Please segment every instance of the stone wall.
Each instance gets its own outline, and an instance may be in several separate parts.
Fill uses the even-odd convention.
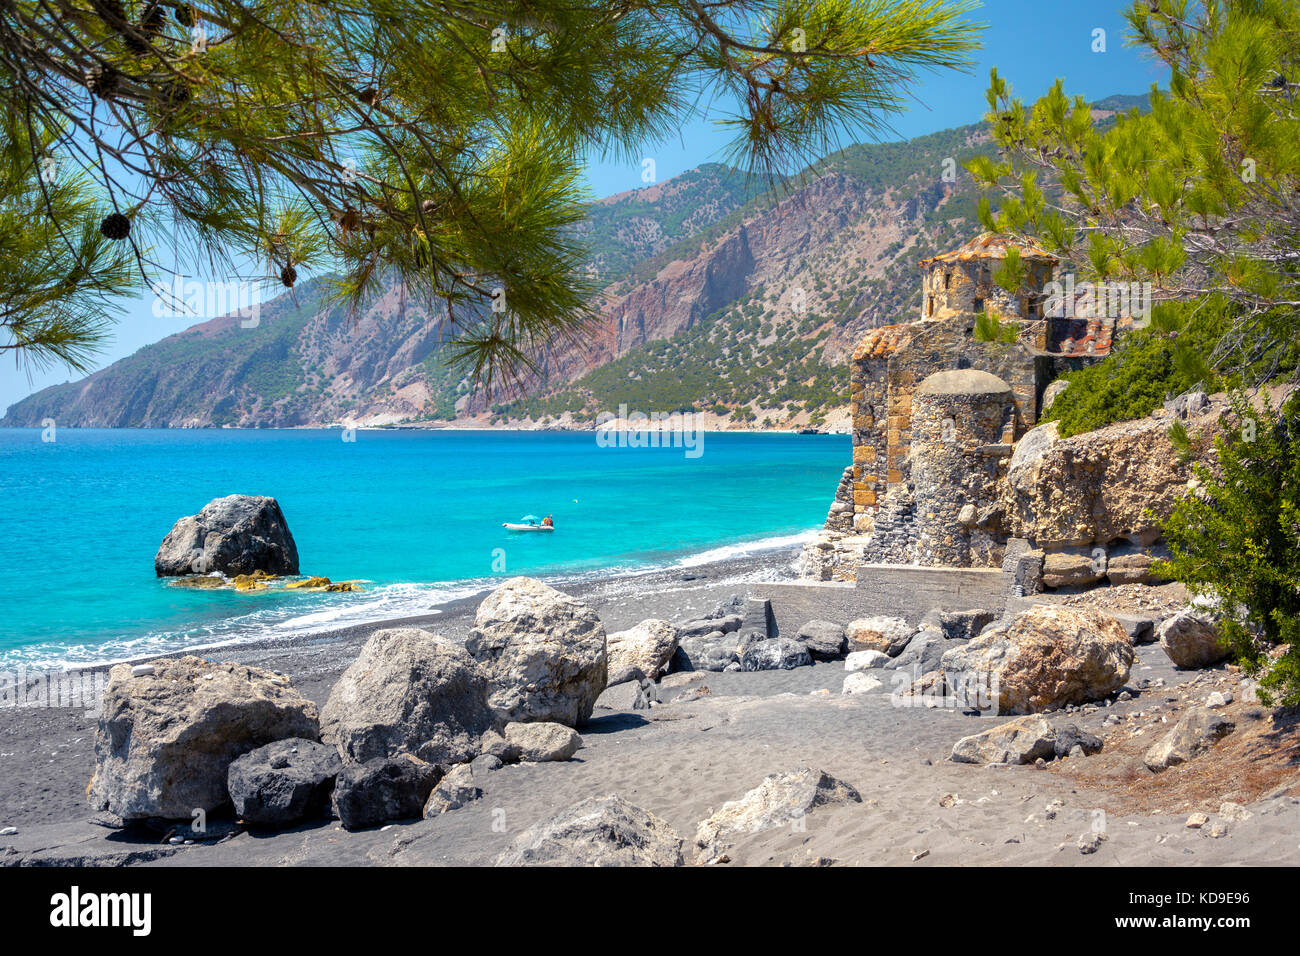
[[[769,598],[778,633],[791,636],[809,620],[821,619],[843,624],[860,617],[883,615],[902,617],[914,626],[932,608],[954,611],[981,608],[1001,614],[1009,595],[1011,577],[998,569],[962,569],[864,565],[859,570],[856,584],[775,582],[756,584],[751,587],[750,597]]]
[[[1041,360],[1024,344],[984,343],[973,340],[973,317],[956,316],[936,321],[884,327],[868,335],[853,356],[851,368],[851,403],[853,426],[852,526],[858,531],[871,531],[887,487],[911,483],[914,393],[920,382],[935,372],[953,369],[976,369],[990,372],[1007,382],[1013,393],[1015,410],[1011,432],[1000,441],[1011,443],[1037,422]]]
[[[1010,452],[1015,412],[1010,386],[994,375],[973,370],[952,370],[931,376],[919,387],[914,403],[915,463],[912,473],[915,503],[915,559],[922,565],[956,567],[1000,566],[1003,548],[989,532],[976,527],[979,514],[996,504],[999,473]]]

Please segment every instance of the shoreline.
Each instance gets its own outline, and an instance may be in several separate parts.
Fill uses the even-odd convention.
[[[440,431],[593,434],[606,430],[645,432],[672,430],[651,428],[637,429],[616,429],[602,428],[594,424],[590,427],[545,426],[521,427],[517,424],[495,426],[487,425],[429,424],[412,422],[388,424],[349,424],[339,423],[283,426],[179,425],[136,427],[60,425],[59,430],[80,431],[112,431],[116,432],[147,431],[331,431],[347,428],[362,431],[404,431],[433,432]],[[797,426],[774,428],[704,428],[699,430],[702,434],[795,435],[803,437],[849,437],[849,430],[820,430],[813,433],[806,432]],[[15,431],[42,431],[41,425],[0,425],[0,429]]]
[[[244,828],[225,818],[217,842],[178,846],[146,827],[113,831],[96,822],[83,794],[92,773],[98,717],[69,708],[0,708],[0,826],[18,830],[0,841],[0,865],[329,865],[488,865],[520,831],[583,799],[613,792],[661,817],[685,837],[719,805],[738,798],[769,775],[812,766],[847,782],[861,793],[862,803],[816,810],[804,832],[784,828],[748,835],[727,851],[737,865],[1043,865],[1300,863],[1291,834],[1300,816],[1300,777],[1274,738],[1290,724],[1252,703],[1236,669],[1225,664],[1196,671],[1177,671],[1158,644],[1139,645],[1124,692],[1052,718],[1106,739],[1100,755],[1019,766],[963,764],[949,759],[955,742],[1002,722],[942,707],[899,706],[888,691],[844,694],[845,662],[822,661],[788,670],[677,673],[660,683],[660,702],[649,710],[632,708],[633,682],[608,688],[581,733],[582,747],[569,761],[509,764],[483,780],[484,797],[454,812],[349,832],[328,816],[281,832]],[[631,577],[616,576],[562,589],[594,607],[608,634],[650,617],[679,622],[707,616],[716,605],[787,577],[797,549],[786,548]],[[371,633],[383,627],[418,626],[461,641],[473,623],[479,595],[449,601],[440,614],[408,616],[234,647],[219,657],[284,673],[303,696],[321,705]],[[1224,711],[1239,728],[1211,753],[1158,776],[1134,772],[1155,737],[1212,691],[1232,689],[1236,698]],[[1251,808],[1211,834],[1183,823],[1194,810],[1212,816],[1229,805]],[[1110,836],[1098,849],[1080,851],[1078,839],[1101,815]],[[1095,596],[1120,601],[1127,592],[1118,588]],[[504,813],[505,829],[492,825]]]
[[[90,815],[83,793],[94,764],[93,741],[98,718],[80,707],[0,706],[0,826],[32,827],[86,820]],[[786,579],[799,549],[786,547],[717,561],[696,567],[662,569],[645,574],[588,581],[559,589],[592,605],[611,634],[648,618],[682,621],[705,615],[722,601],[747,592],[747,581]],[[339,676],[355,659],[368,637],[379,629],[408,626],[421,627],[460,643],[472,627],[476,608],[490,587],[481,593],[454,599],[436,613],[353,624],[308,635],[272,637],[203,651],[196,656],[262,667],[289,675],[300,694],[322,706]],[[143,655],[114,663],[132,663],[184,656],[193,650]],[[80,674],[106,673],[110,664],[66,672]]]
[[[204,656],[245,650],[256,652],[344,639],[357,634],[368,635],[378,628],[393,626],[435,626],[438,621],[456,618],[475,606],[496,586],[516,574],[504,574],[491,579],[477,578],[430,582],[391,582],[385,586],[445,586],[463,594],[429,605],[426,612],[374,618],[275,633],[272,626],[265,637],[224,636],[212,641],[200,640],[180,647],[123,655],[81,663],[64,660],[45,663],[13,662],[0,667],[0,679],[16,672],[78,674],[105,671],[114,665],[194,654]],[[677,553],[666,563],[636,568],[593,569],[520,572],[580,598],[607,588],[632,587],[634,583],[657,591],[675,579],[688,581],[729,572],[735,577],[760,572],[785,573],[782,578],[795,579],[794,567],[804,543],[814,537],[818,528],[796,532],[771,535],[749,541],[735,541]],[[121,638],[102,638],[96,646]],[[21,646],[9,650],[22,652]]]

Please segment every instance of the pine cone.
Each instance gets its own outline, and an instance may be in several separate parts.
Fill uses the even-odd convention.
[[[120,32],[127,23],[127,18],[122,0],[92,0],[92,5],[95,12],[109,28]]]
[[[195,20],[195,12],[194,7],[188,4],[182,4],[173,6],[173,10],[176,21],[186,28],[190,28],[194,26]]]
[[[166,17],[162,6],[156,3],[151,3],[140,16],[140,30],[153,34],[160,34],[166,26]]]
[[[140,56],[146,54],[150,51],[151,47],[138,28],[128,25],[123,32],[123,44],[130,52]]]
[[[296,269],[291,265],[285,265],[281,271],[280,276],[282,284],[286,287],[293,287],[296,281],[297,275]]]
[[[162,83],[159,88],[159,94],[169,108],[177,109],[185,105],[190,100],[190,91],[186,82],[179,78],[173,78]]]
[[[105,99],[110,98],[117,92],[121,75],[113,67],[107,65],[99,67],[95,67],[86,72],[86,84],[88,88],[95,96]]]
[[[102,219],[100,229],[102,234],[110,240],[119,241],[128,237],[130,230],[130,220],[123,214],[115,212]]]

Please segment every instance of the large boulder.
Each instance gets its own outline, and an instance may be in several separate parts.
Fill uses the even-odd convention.
[[[737,800],[728,802],[699,824],[695,838],[700,860],[707,862],[719,856],[726,845],[741,837],[798,821],[818,807],[862,802],[859,794],[852,786],[822,771],[804,767],[793,771],[769,775],[756,787]]]
[[[1046,719],[1031,715],[1010,721],[958,740],[953,748],[951,758],[954,762],[977,764],[1031,764],[1039,758],[1049,759],[1056,755],[1056,732]]]
[[[1217,742],[1235,730],[1234,722],[1207,708],[1199,707],[1186,714],[1159,740],[1144,754],[1144,764],[1155,773],[1173,766],[1189,761],[1212,748]]]
[[[1099,581],[1104,571],[1093,558],[1085,555],[1062,553],[1050,553],[1045,556],[1042,574],[1042,585],[1051,588],[1074,587],[1088,586]]]
[[[875,616],[852,621],[845,628],[849,651],[876,650],[896,657],[907,645],[915,631],[903,618],[884,616]]]
[[[582,745],[582,737],[569,726],[553,722],[508,723],[504,730],[504,736],[515,749],[519,760],[534,762],[563,761],[570,759]]]
[[[739,655],[741,669],[745,671],[790,670],[800,666],[811,665],[812,659],[807,648],[802,642],[784,638],[772,638],[751,641],[743,645]]]
[[[682,838],[663,820],[614,794],[584,800],[530,827],[518,836],[496,860],[496,866],[682,866]]]
[[[1187,488],[1192,468],[1174,450],[1168,436],[1168,419],[1149,418],[1118,423],[1062,440],[1055,421],[1028,431],[1016,445],[1004,480],[999,482],[1000,500],[1004,512],[1003,531],[1010,536],[1023,537],[1050,551],[1075,546],[1105,545],[1120,538],[1144,548],[1160,538],[1162,524]],[[1200,423],[1202,430],[1215,431],[1212,418]]]
[[[497,717],[488,702],[490,687],[486,673],[460,645],[415,627],[377,630],[365,643],[358,657],[335,684],[321,713],[322,739],[337,746],[344,758],[355,764],[408,752],[427,762],[447,764],[467,761],[480,753],[483,735],[497,727]]]
[[[739,661],[739,652],[744,636],[738,631],[728,632],[714,631],[708,634],[682,639],[677,657],[685,657],[689,668],[683,667],[677,668],[683,670],[687,669],[717,672],[723,671],[730,665]]]
[[[553,721],[576,727],[586,722],[607,682],[608,664],[605,629],[591,607],[532,578],[516,577],[499,586],[480,605],[465,647],[486,669],[494,687],[489,702],[507,721]]]
[[[800,628],[796,636],[807,648],[810,655],[816,660],[833,660],[844,656],[847,641],[844,627],[833,622],[822,620],[814,620],[806,623]]]
[[[633,680],[656,680],[665,672],[678,646],[678,632],[676,627],[667,621],[650,619],[643,621],[627,630],[611,633],[607,636],[608,676],[607,687]]]
[[[218,664],[191,655],[175,659],[163,659],[136,668],[124,663],[110,669],[95,741],[95,770],[87,794],[92,808],[122,820],[152,818],[189,820],[196,809],[211,811],[228,804],[227,773],[232,760],[271,742],[288,738],[319,739],[317,707],[294,689],[288,679],[268,670],[230,663]]]
[[[379,758],[359,764],[345,764],[337,777],[332,797],[334,810],[345,829],[352,830],[376,826],[387,822],[421,817],[428,798],[442,776],[442,769],[408,754],[389,758]]]
[[[1197,669],[1217,663],[1227,658],[1230,651],[1212,617],[1188,607],[1161,621],[1156,629],[1156,637],[1162,649],[1177,667],[1187,669]]]
[[[940,663],[951,684],[958,674],[979,682],[989,696],[988,703],[1002,713],[1034,713],[1100,699],[1124,686],[1134,659],[1133,647],[1122,626],[1113,617],[1095,609],[1057,605],[1039,605],[1026,610],[1007,623],[996,625],[971,641],[946,651]]]
[[[307,739],[286,739],[273,742],[236,758],[230,765],[227,777],[228,790],[237,816],[250,824],[286,827],[316,816],[328,804],[335,780],[342,766],[338,753],[333,747]]]
[[[270,496],[230,495],[210,502],[197,514],[179,519],[164,538],[155,558],[156,576],[172,576],[216,572],[231,576],[261,572],[277,575],[298,575],[299,561],[296,546],[278,502]]]

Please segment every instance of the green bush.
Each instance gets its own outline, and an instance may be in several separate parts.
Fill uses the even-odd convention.
[[[1297,344],[1283,340],[1272,346],[1245,352],[1240,347],[1219,355],[1214,364],[1227,372],[1213,371],[1210,360],[1231,324],[1226,305],[1212,301],[1197,303],[1165,303],[1154,307],[1150,327],[1126,332],[1117,338],[1112,354],[1100,362],[1062,376],[1072,384],[1055,399],[1042,421],[1057,421],[1063,438],[1117,422],[1145,417],[1170,397],[1198,387],[1208,392],[1236,387],[1245,379],[1254,380],[1286,374],[1296,368]]]
[[[1247,674],[1260,675],[1260,693],[1265,703],[1273,703],[1275,691],[1285,707],[1300,704],[1300,393],[1294,393],[1277,413],[1266,402],[1262,410],[1254,410],[1243,393],[1235,393],[1233,403],[1237,418],[1234,429],[1215,441],[1216,467],[1194,466],[1200,488],[1181,499],[1163,528],[1172,556],[1157,566],[1158,573],[1180,579],[1191,593],[1218,600],[1212,612],[1228,645]],[[1270,646],[1287,645],[1285,653],[1275,661],[1267,654]]]

